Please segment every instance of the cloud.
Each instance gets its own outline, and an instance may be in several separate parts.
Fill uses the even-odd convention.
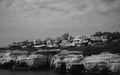
[[[0,40],[6,40],[14,41],[15,38],[17,40],[22,39],[33,38],[37,38],[45,36],[54,36],[60,33],[60,35],[65,32],[70,32],[70,33],[78,35],[83,34],[87,32],[93,32],[101,30],[106,31],[111,31],[120,29],[119,27],[120,21],[120,14],[119,16],[120,10],[120,0],[4,0],[4,2],[2,4],[4,5],[4,9],[0,7],[0,24],[2,24],[2,26],[0,25],[0,33],[3,38],[1,39]],[[7,37],[6,39],[3,37]]]
[[[76,13],[76,10],[79,12],[85,11],[86,13],[86,10],[89,11],[87,10],[92,11],[94,9],[99,12],[104,12],[108,11],[108,12],[112,10],[113,12],[113,10],[118,8],[119,6],[120,8],[120,0],[73,0],[75,1],[71,0],[5,0],[5,4],[7,7],[11,7],[15,9],[20,12],[31,12],[31,11],[33,12],[37,10],[38,11],[39,9],[39,11],[43,9],[46,9],[52,11],[56,11],[64,13],[66,12],[68,15],[68,12],[72,13],[75,11]],[[72,10],[73,12],[71,12]]]
[[[98,13],[103,14],[101,15],[105,15],[118,14],[120,11],[120,0],[101,0],[101,1],[97,8]]]
[[[39,21],[36,19],[40,19],[42,23],[48,25],[46,24],[47,22],[50,23],[52,25],[53,23],[53,28],[55,24],[66,23],[68,23],[67,26],[69,23],[69,21],[72,21],[76,16],[77,20],[81,20],[80,16],[81,17],[86,17],[87,19],[86,15],[90,15],[94,13],[95,15],[94,14],[95,18],[97,15],[110,16],[111,14],[114,15],[119,15],[120,9],[120,0],[9,0],[9,1],[7,0],[6,3],[6,4],[8,3],[7,7],[8,6],[13,9],[11,10],[17,11],[17,14],[23,16],[25,18],[30,20],[34,18],[35,19],[31,22],[35,21]],[[54,21],[55,19],[56,23]],[[50,25],[49,27],[51,27]]]
[[[0,3],[4,2],[2,1],[4,0],[0,0]]]
[[[108,3],[112,3],[116,1],[119,1],[117,0],[102,0],[102,2]]]
[[[27,13],[31,12],[35,14],[36,15],[42,14],[40,13],[44,11],[44,10],[53,11],[54,14],[54,10],[56,12],[62,13],[68,15],[79,15],[91,12],[91,11],[93,12],[97,12],[101,14],[102,15],[109,15],[109,14],[118,12],[120,9],[120,0],[73,0],[75,1],[71,0],[21,0],[23,1],[17,0],[10,0],[10,2],[8,2],[7,6],[9,6],[12,2],[12,6],[11,7],[21,13],[22,11],[23,13],[26,12],[24,13],[29,12]]]
[[[46,9],[56,11],[60,12],[58,11],[65,12],[72,11],[76,10],[76,4],[71,2],[75,2],[78,3],[76,2],[80,0],[73,1],[71,0],[60,0],[62,1],[58,0],[21,0],[23,1],[17,0],[10,0],[10,2],[8,1],[6,1],[6,6],[8,7],[9,4],[9,8],[11,4],[11,7],[19,11],[25,12],[29,11],[27,12],[32,11]],[[82,4],[79,2],[81,4],[77,4],[78,8],[78,9],[82,10],[87,7],[85,6],[87,5]]]

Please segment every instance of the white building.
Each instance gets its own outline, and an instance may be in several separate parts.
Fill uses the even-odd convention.
[[[91,40],[96,41],[106,42],[108,40],[107,37],[108,36],[95,36],[91,35],[90,38]]]
[[[88,40],[88,37],[86,36],[75,36],[73,40],[73,44],[76,45],[82,45],[80,44],[88,42],[87,38]]]

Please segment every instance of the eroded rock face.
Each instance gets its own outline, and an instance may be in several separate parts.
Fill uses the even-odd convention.
[[[91,71],[94,72],[92,71],[101,72],[108,71],[115,72],[119,72],[120,70],[120,55],[116,54],[106,53],[102,53],[99,55],[94,55],[83,58],[85,59],[80,63],[84,64],[86,71]]]
[[[45,66],[47,61],[46,58],[46,56],[42,55],[38,55],[32,54],[30,55],[26,55],[18,56],[16,62],[17,65],[13,68],[16,69],[24,68],[23,69],[25,68],[26,69],[34,69],[35,68],[36,69],[42,67],[40,66]],[[23,65],[24,65],[24,66],[23,67]]]
[[[79,72],[83,71],[90,72],[88,71],[93,72],[109,72],[107,71],[114,72],[120,72],[120,55],[118,54],[104,53],[98,54],[100,55],[95,55],[84,57],[83,56],[81,52],[77,51],[63,51],[54,56],[53,57],[51,61],[51,64],[50,65],[52,69],[56,71],[71,72],[71,71],[74,72]],[[47,61],[47,57],[45,55],[39,54],[33,54],[35,53],[29,54],[24,54],[26,53],[20,54],[12,54],[8,52],[6,53],[0,53],[0,68],[11,69],[40,69],[40,68],[42,69],[46,66],[48,66]]]
[[[102,53],[98,55],[94,55],[85,57],[83,58],[82,54],[78,53],[76,54],[73,52],[69,52],[65,51],[67,52],[62,52],[58,54],[53,57],[51,63],[51,67],[55,69],[53,70],[61,71],[61,68],[63,71],[63,69],[67,72],[75,71],[82,72],[80,71],[91,72],[119,72],[120,70],[120,55],[116,54],[112,54],[107,52]]]
[[[74,51],[63,51],[53,57],[51,61],[51,67],[56,71],[60,71],[64,69],[64,71],[70,71],[70,70],[72,66],[78,64],[76,65],[80,64],[80,62],[83,58],[83,54],[82,56],[81,52],[76,51],[78,52]]]
[[[0,53],[0,68],[8,68],[9,69],[13,66],[15,58],[12,58],[10,55],[10,53]]]
[[[7,53],[1,53],[0,56],[0,68],[13,69],[27,69],[40,68],[41,66],[45,66],[47,64],[46,61],[47,63],[46,56],[45,55],[37,54],[19,54],[15,55],[17,54]]]

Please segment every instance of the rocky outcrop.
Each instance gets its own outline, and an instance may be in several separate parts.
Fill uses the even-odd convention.
[[[68,72],[72,70],[70,69],[72,69],[74,65],[81,65],[80,62],[83,58],[83,54],[82,56],[81,52],[77,51],[63,51],[53,57],[51,61],[51,66],[53,70],[58,71],[63,71]]]
[[[84,64],[84,66],[87,72],[90,71],[91,72],[95,72],[93,71],[98,72],[109,72],[107,71],[114,72],[119,72],[120,70],[120,55],[116,54],[106,53],[102,53],[98,55],[94,55],[83,58],[85,59],[80,62],[83,64]]]
[[[51,66],[53,69],[54,70],[60,71],[64,69],[65,72],[77,72],[75,71],[79,72],[83,71],[84,72],[119,72],[120,70],[120,55],[116,54],[112,54],[107,52],[101,53],[102,54],[89,56],[83,58],[82,54],[77,52],[75,54],[74,50],[73,52],[66,51],[64,52],[64,51],[58,54],[53,57],[51,62]]]
[[[14,65],[14,59],[16,58],[12,58],[10,55],[10,53],[1,53],[0,56],[0,68],[8,68],[12,67],[13,63]]]
[[[38,55],[32,54],[30,55],[26,55],[18,56],[16,61],[16,65],[14,65],[14,69],[38,69],[42,67],[47,65],[46,61],[47,63],[46,56],[42,55]]]
[[[1,53],[0,56],[0,68],[13,69],[21,69],[19,70],[24,69],[36,69],[40,68],[44,66],[44,67],[47,66],[48,66],[47,63],[47,57],[45,55],[39,54],[32,54],[34,53],[30,54],[22,53],[24,54],[19,53],[21,54],[17,53],[18,54],[14,53],[10,52],[11,53]]]
[[[48,69],[49,67],[48,61],[51,59],[50,65],[52,70],[56,71],[69,72],[82,72],[80,71],[87,72],[109,72],[107,71],[112,72],[119,72],[120,70],[120,55],[118,54],[113,54],[106,52],[105,54],[105,52],[98,55],[94,55],[85,57],[83,57],[82,53],[79,51],[62,51],[54,56],[53,57],[52,59],[48,56],[42,54],[36,53],[30,53],[32,54],[25,52],[20,52],[20,54],[17,50],[17,52],[10,52],[0,53],[0,68],[11,69],[17,69],[21,70],[32,69],[43,69],[47,67]]]

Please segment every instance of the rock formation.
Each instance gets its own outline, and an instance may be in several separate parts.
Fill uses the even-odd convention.
[[[27,69],[40,68],[42,66],[46,66],[47,62],[46,64],[47,60],[45,59],[47,59],[45,55],[39,54],[23,54],[19,53],[21,54],[16,53],[18,54],[11,52],[9,53],[1,53],[0,56],[0,65],[1,67],[0,68],[5,68],[9,69],[7,68],[12,69]]]
[[[94,72],[92,71],[98,72],[102,72],[106,71],[107,73],[107,71],[114,72],[119,72],[120,70],[120,55],[116,54],[106,53],[102,53],[98,55],[94,55],[83,58],[85,59],[80,62],[83,64],[84,64],[84,66],[86,70],[87,71],[89,71]]]
[[[53,57],[51,61],[51,67],[56,71],[60,71],[64,69],[65,72],[69,72],[71,69],[73,65],[81,65],[80,62],[83,58],[83,54],[82,56],[81,52],[77,51],[63,51]]]
[[[85,57],[83,58],[82,54],[78,52],[72,51],[73,52],[69,51],[64,51],[54,56],[51,61],[51,67],[56,71],[60,71],[64,69],[65,72],[77,72],[75,71],[80,72],[82,71],[87,72],[119,72],[120,70],[120,55],[118,54],[113,54],[106,52],[102,53],[98,55],[94,55]]]

